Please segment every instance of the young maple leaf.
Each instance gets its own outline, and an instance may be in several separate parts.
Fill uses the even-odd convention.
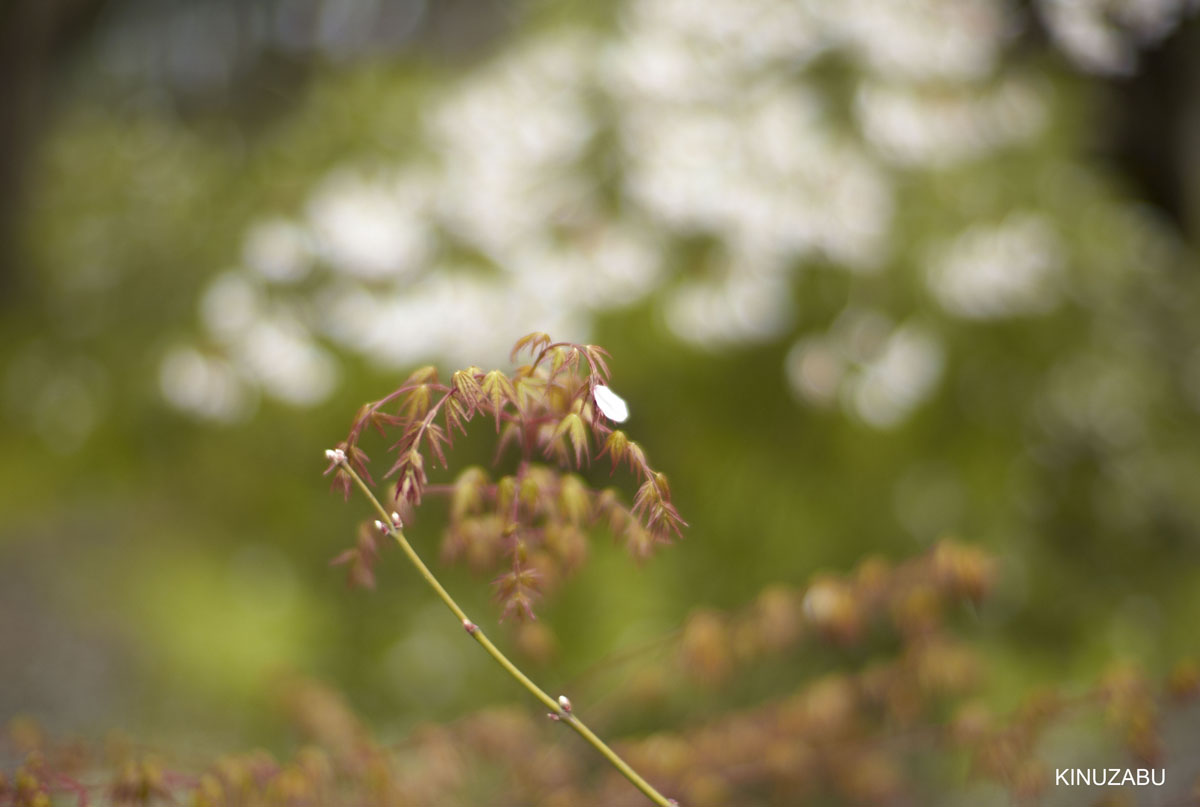
[[[493,409],[497,434],[500,430],[501,414],[504,407],[508,402],[516,403],[516,394],[510,381],[504,373],[498,370],[493,370],[485,375],[481,385],[481,390]]]

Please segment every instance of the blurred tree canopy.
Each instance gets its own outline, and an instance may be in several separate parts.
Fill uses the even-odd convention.
[[[371,721],[401,727],[514,695],[450,635],[405,567],[386,566],[377,593],[346,593],[327,562],[364,512],[327,494],[320,459],[358,408],[421,363],[501,365],[514,338],[533,330],[604,345],[613,355],[614,386],[631,405],[630,430],[665,471],[691,528],[685,542],[638,569],[599,539],[589,569],[544,610],[558,649],[546,675],[568,682],[613,652],[670,634],[696,606],[738,607],[772,582],[794,583],[874,554],[900,560],[948,535],[988,547],[1002,559],[997,599],[974,615],[974,634],[987,645],[999,700],[1034,682],[1076,683],[1116,656],[1157,669],[1198,648],[1192,622],[1200,604],[1200,278],[1194,265],[1200,193],[1197,22],[1186,3],[1007,3],[991,0],[808,2],[443,3],[177,2],[13,3],[4,14],[7,63],[3,194],[11,224],[0,334],[0,646],[0,716],[27,710],[71,731],[125,725],[163,734],[273,736],[265,682],[296,669],[334,682]],[[492,613],[486,582],[452,570],[447,583],[480,613]],[[412,535],[427,556],[437,554],[442,524],[424,516]],[[467,460],[486,460],[488,445],[457,448]],[[617,673],[594,685],[601,694],[622,684]]]

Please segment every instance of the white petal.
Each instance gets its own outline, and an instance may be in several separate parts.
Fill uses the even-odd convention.
[[[600,410],[609,420],[619,423],[626,421],[629,413],[627,403],[619,396],[606,386],[602,385],[596,385],[593,390],[594,399]]]

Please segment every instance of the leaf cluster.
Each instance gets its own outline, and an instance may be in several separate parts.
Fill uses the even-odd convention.
[[[597,392],[610,384],[609,354],[599,346],[554,341],[545,333],[531,333],[515,343],[511,359],[528,358],[509,372],[472,366],[453,372],[445,382],[433,366],[418,369],[391,393],[360,408],[346,439],[338,444],[349,468],[374,485],[369,458],[360,444],[372,430],[388,440],[391,463],[384,475],[392,484],[392,500],[398,514],[407,524],[430,493],[450,497],[450,523],[443,542],[443,555],[450,560],[464,560],[476,569],[495,571],[494,587],[505,617],[534,618],[534,602],[550,587],[580,566],[587,555],[587,534],[597,527],[605,527],[639,560],[681,536],[686,523],[672,502],[668,478],[651,466],[642,447],[612,425],[596,401]],[[513,472],[493,475],[483,468],[467,467],[448,485],[431,485],[429,475],[433,468],[449,469],[448,452],[476,423],[488,423],[496,436],[494,467],[516,458]],[[348,567],[352,584],[374,585],[373,565],[378,556],[377,538],[369,528],[360,531],[356,545],[333,560]],[[631,506],[615,488],[593,489],[578,472],[603,456],[608,458],[611,473],[626,467],[638,484]],[[326,472],[347,498],[353,481],[345,466],[333,461]]]
[[[1008,714],[991,709],[984,698],[985,666],[976,650],[955,634],[953,614],[975,608],[992,588],[994,561],[972,547],[946,541],[930,551],[895,565],[871,558],[845,574],[820,574],[801,587],[775,585],[739,611],[696,610],[675,640],[669,663],[643,668],[612,718],[620,720],[619,708],[660,709],[669,701],[686,698],[689,718],[679,726],[618,743],[624,757],[692,807],[738,804],[791,805],[800,803],[897,805],[938,803],[951,793],[967,804],[977,782],[1000,788],[1016,805],[1053,802],[1053,768],[1042,755],[1048,732],[1081,724],[1124,746],[1126,755],[1107,753],[1103,765],[1132,763],[1156,767],[1194,736],[1200,667],[1185,661],[1161,684],[1129,664],[1117,665],[1091,687],[1077,692],[1032,691]],[[623,779],[564,750],[551,723],[520,709],[489,708],[449,724],[420,726],[399,744],[379,741],[338,692],[308,680],[288,680],[277,690],[303,744],[289,759],[254,750],[187,764],[117,741],[102,747],[52,741],[30,720],[14,720],[0,743],[0,758],[21,761],[0,774],[0,807],[49,807],[53,804],[186,805],[193,807],[315,807],[319,805],[456,805],[500,803],[610,807],[643,803]],[[753,704],[712,709],[712,694],[730,685],[742,690],[745,670],[782,661],[789,670],[818,652],[856,657],[798,681]],[[576,704],[593,712],[599,706],[580,696]],[[658,676],[661,685],[647,685],[644,675]]]

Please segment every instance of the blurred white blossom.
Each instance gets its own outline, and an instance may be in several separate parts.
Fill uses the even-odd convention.
[[[1059,46],[1083,68],[1095,72],[1115,74],[1128,74],[1136,66],[1138,50],[1163,38],[1175,28],[1186,14],[1194,13],[1200,4],[1197,0],[1039,0],[1038,7],[1041,18]]]
[[[302,279],[310,269],[315,245],[310,231],[285,219],[280,218],[265,220],[252,226],[245,238],[242,257],[246,267],[256,273],[265,280],[278,283],[286,283]]]
[[[218,422],[233,422],[247,415],[253,406],[254,396],[240,378],[229,362],[203,354],[189,347],[177,347],[168,351],[161,365],[159,379],[160,387],[166,400],[178,409],[191,415]]]
[[[976,158],[1002,147],[1025,140],[1037,133],[1044,121],[1045,113],[1040,95],[1028,81],[1013,79],[985,92],[975,88],[962,88],[956,92],[916,90],[880,82],[865,82],[856,96],[856,108],[865,137],[885,157],[902,165],[937,167]]]
[[[943,353],[939,342],[924,330],[914,325],[905,325],[893,332],[882,347],[879,355],[862,367],[846,391],[857,414],[869,424],[883,428],[894,426],[901,421],[930,394],[942,373]]]
[[[765,342],[786,333],[793,323],[794,313],[787,275],[781,271],[763,270],[761,264],[755,265],[750,271],[731,263],[720,280],[688,282],[673,290],[666,300],[665,309],[667,322],[676,334],[694,343],[716,348],[731,344]]]
[[[1057,304],[1065,250],[1052,224],[1044,216],[1027,212],[1011,215],[998,225],[976,225],[936,252],[930,264],[929,282],[940,303],[950,312],[964,317],[980,319],[1043,313]]]
[[[421,184],[407,179],[367,178],[348,172],[339,172],[328,178],[316,192],[308,205],[308,215],[318,252],[335,270],[366,279],[402,279],[416,273],[428,259],[434,244],[428,224],[422,218],[428,199]]]
[[[1004,70],[1001,57],[1019,22],[1009,6],[996,0],[852,0],[839,4],[784,0],[628,0],[610,31],[548,26],[528,34],[432,96],[420,113],[421,148],[397,165],[336,166],[295,211],[271,211],[246,229],[240,269],[214,277],[199,306],[208,343],[223,346],[223,359],[176,350],[163,361],[163,391],[173,404],[200,416],[229,421],[258,391],[293,404],[317,403],[333,388],[339,351],[393,368],[433,359],[480,365],[503,361],[510,342],[531,329],[585,341],[595,315],[654,297],[672,331],[683,340],[713,349],[794,337],[785,370],[800,399],[819,405],[842,401],[865,422],[885,428],[906,416],[937,385],[944,353],[933,331],[912,325],[870,327],[851,309],[828,334],[799,334],[798,272],[843,270],[852,276],[894,271],[900,171],[939,170],[1030,141],[1045,129],[1045,88]],[[968,231],[932,252],[929,286],[947,311],[969,318],[1029,313],[1052,305],[1063,258],[1052,231],[1027,216]],[[827,56],[852,65],[848,98],[831,97],[827,82],[808,72]],[[713,245],[682,279],[669,272],[678,243],[695,237]],[[206,398],[197,379],[210,379],[216,390]]]
[[[1003,45],[1014,30],[1007,4],[986,0],[916,0],[900,3],[883,0],[846,0],[836,4],[813,3],[815,14],[821,15],[830,33],[846,43],[852,52],[867,69],[879,75],[911,80],[969,81],[987,78],[993,71]]]
[[[851,310],[844,313],[824,335],[806,337],[794,344],[785,360],[785,370],[795,395],[807,402],[826,407],[840,401],[847,410],[872,426],[883,428],[895,426],[931,394],[940,378],[944,361],[944,352],[939,341],[925,327],[910,322],[896,327],[880,312]]]
[[[331,392],[338,374],[336,365],[332,357],[314,342],[302,326],[287,316],[275,315],[260,320],[233,346],[233,354],[248,381],[258,384],[269,394],[287,403],[298,405],[311,405],[324,399]]]

